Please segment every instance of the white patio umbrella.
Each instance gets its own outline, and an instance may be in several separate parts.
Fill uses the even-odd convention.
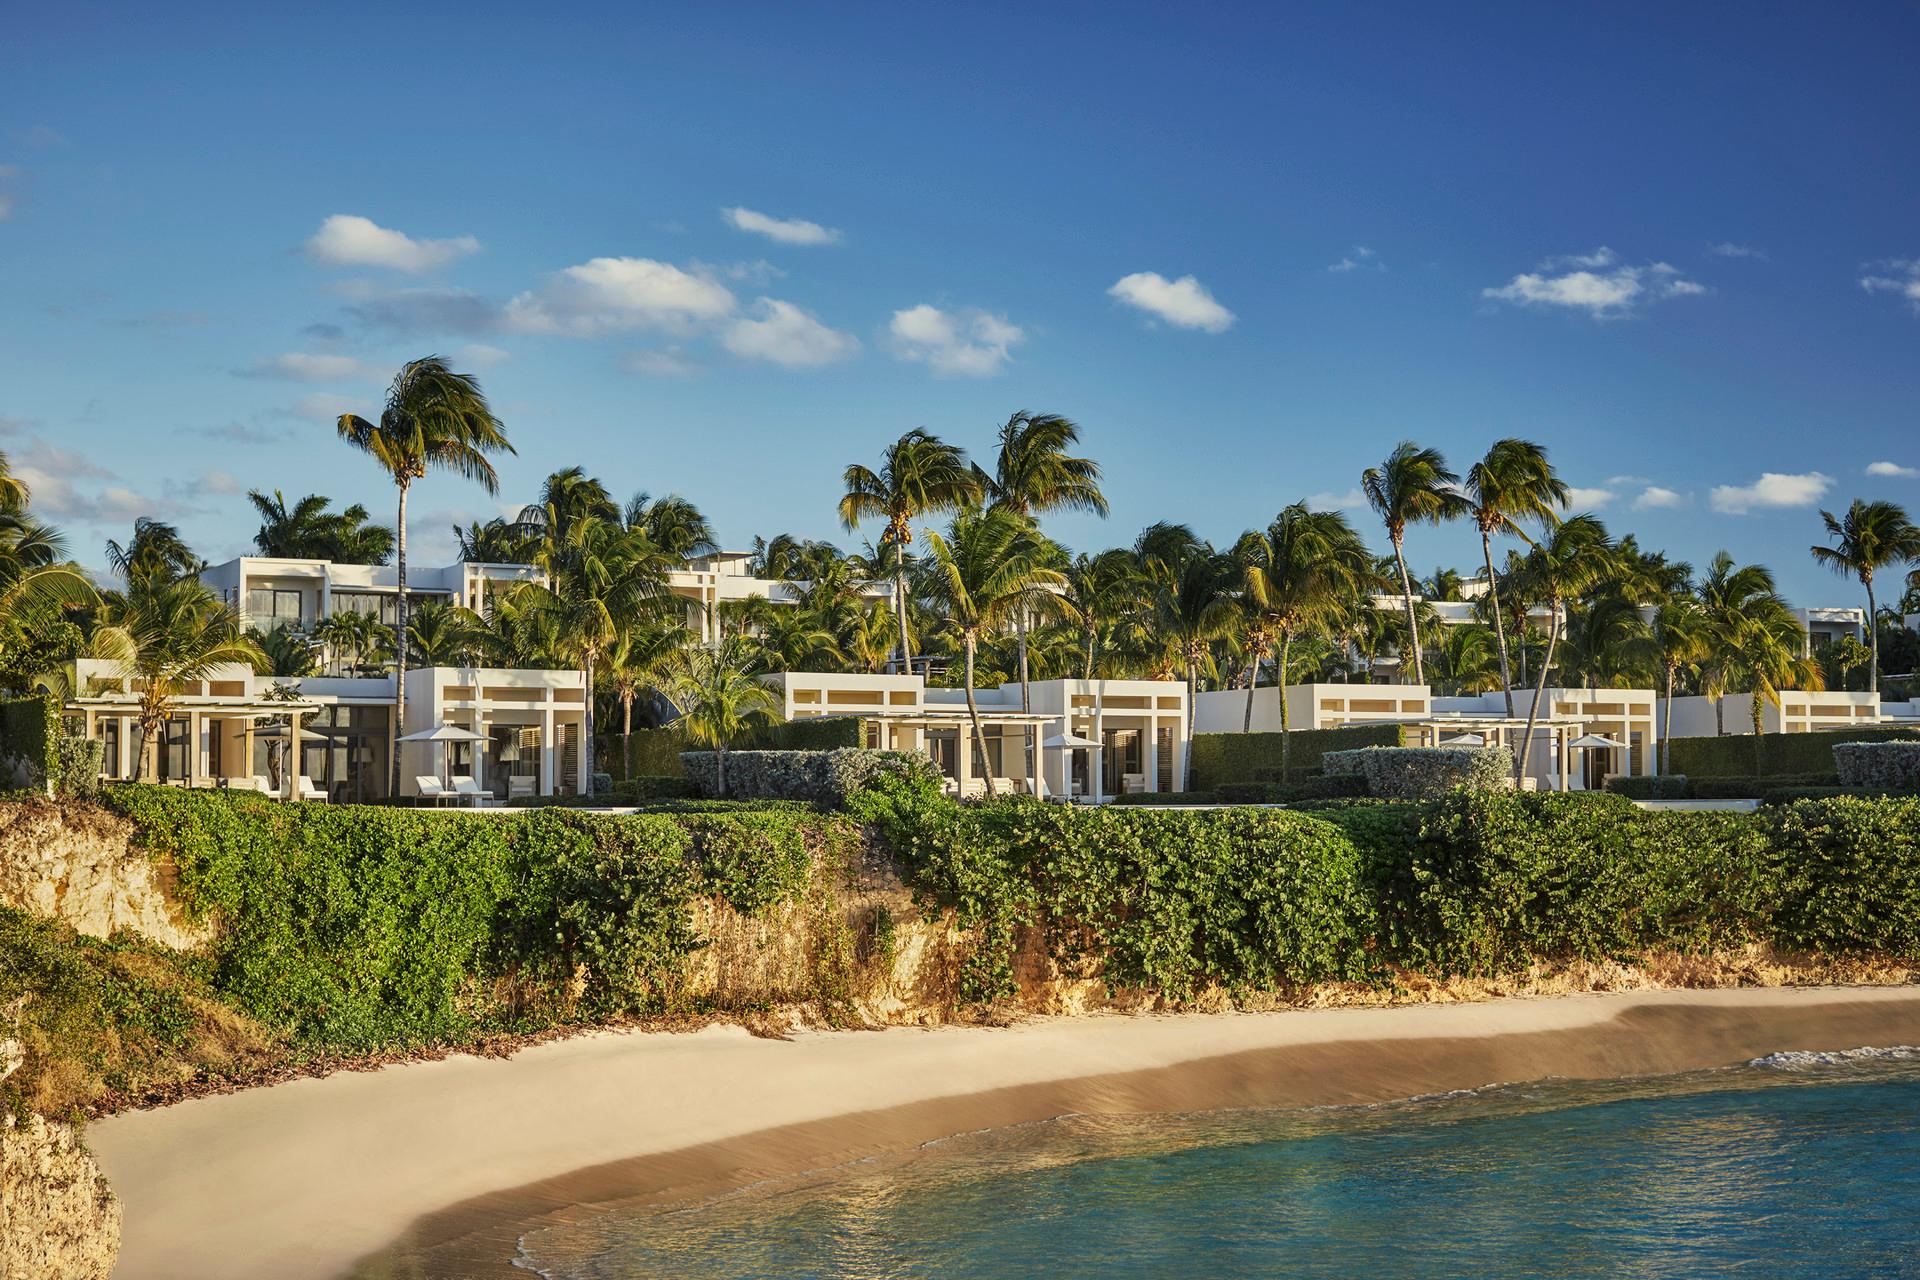
[[[1102,749],[1102,743],[1069,733],[1061,733],[1046,738],[1041,745],[1048,748],[1089,749]]]
[[[1623,748],[1625,744],[1598,734],[1586,734],[1572,741],[1569,746],[1573,748]]]
[[[1485,739],[1482,735],[1474,733],[1469,733],[1441,739],[1440,746],[1485,746]]]
[[[396,741],[401,743],[418,742],[427,742],[439,744],[466,742],[484,745],[487,741],[487,736],[461,726],[445,722],[441,722],[430,729],[399,737]],[[450,786],[450,756],[441,750],[442,785]]]

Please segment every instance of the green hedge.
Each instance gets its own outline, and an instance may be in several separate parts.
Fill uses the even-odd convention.
[[[682,730],[671,724],[661,727],[637,730],[627,735],[610,735],[597,739],[595,762],[608,771],[616,783],[637,777],[684,776],[680,755],[697,747]],[[732,745],[741,750],[826,750],[865,746],[867,720],[857,716],[831,716],[755,725]]]
[[[62,728],[59,702],[49,693],[36,693],[25,696],[0,700],[0,788],[40,789],[51,779],[60,777]]]
[[[1257,733],[1207,733],[1194,735],[1191,746],[1192,787],[1196,790],[1211,790],[1226,782],[1281,782],[1282,734],[1275,732]],[[1289,755],[1290,783],[1319,769],[1323,753],[1374,746],[1399,747],[1403,743],[1403,727],[1394,723],[1292,731]]]
[[[1920,730],[1902,727],[1866,727],[1795,733],[1760,734],[1758,741],[1750,734],[1707,737],[1677,737],[1671,740],[1669,771],[1695,778],[1830,774],[1836,769],[1832,748],[1841,743],[1920,739]]]
[[[1680,800],[1688,797],[1688,778],[1678,773],[1651,776],[1617,775],[1609,777],[1606,782],[1606,791],[1634,800]]]
[[[1489,790],[1510,787],[1514,769],[1513,755],[1506,747],[1475,746],[1471,747],[1375,747],[1329,752],[1322,757],[1322,766],[1328,778],[1363,779],[1363,793],[1384,799],[1403,800],[1435,798],[1456,789]]]
[[[595,762],[610,774],[615,783],[642,776],[683,776],[679,755],[690,746],[684,732],[672,726],[639,730],[623,735],[609,735],[596,740]]]
[[[759,729],[751,736],[751,744],[754,748],[771,750],[822,751],[844,748],[863,748],[866,744],[866,719],[856,716],[831,716],[807,718],[778,722]]]

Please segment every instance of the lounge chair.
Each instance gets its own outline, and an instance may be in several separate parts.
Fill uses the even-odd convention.
[[[271,798],[278,798],[281,793],[272,783],[269,777],[265,775],[253,775],[250,783],[251,789]]]
[[[514,775],[509,777],[508,799],[534,797],[536,780],[530,775]]]
[[[328,793],[318,787],[306,775],[302,775],[297,778],[297,792],[296,797],[299,801],[326,803],[329,799]]]
[[[469,802],[476,807],[483,807],[497,803],[491,793],[481,787],[472,776],[458,775],[452,778],[453,789],[450,794],[454,797],[456,803]]]
[[[453,793],[442,785],[439,779],[431,775],[416,775],[415,782],[419,797],[423,799],[439,803],[453,798]]]

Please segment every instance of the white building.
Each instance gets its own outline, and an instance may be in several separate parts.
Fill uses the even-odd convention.
[[[1803,656],[1808,656],[1829,646],[1844,636],[1849,636],[1863,643],[1867,641],[1865,609],[1857,607],[1817,607],[1793,609],[1793,614],[1801,624],[1805,638],[1803,642]]]
[[[396,567],[344,564],[324,560],[245,556],[203,570],[200,579],[224,601],[240,611],[244,625],[266,632],[289,626],[304,630],[337,613],[353,612],[371,615],[387,625],[397,625],[398,572]],[[522,581],[542,581],[540,570],[528,565],[461,563],[439,569],[409,565],[408,593],[414,604],[441,600],[486,615],[491,593]]]
[[[1167,792],[1181,788],[1188,750],[1186,686],[1179,681],[1053,680],[1031,682],[1029,708],[1023,712],[1018,682],[974,692],[986,743],[984,755],[974,744],[964,689],[927,688],[922,676],[794,673],[768,677],[780,694],[784,719],[853,715],[869,719],[867,746],[931,754],[954,790],[966,795],[980,795],[990,775],[999,793],[1034,793],[1096,801],[1129,792]]]
[[[1780,691],[1778,706],[1762,701],[1762,726],[1765,733],[1790,733],[1877,725],[1883,721],[1878,696],[1871,692],[1829,691]],[[1671,732],[1673,737],[1752,734],[1752,694],[1735,692],[1716,699],[1698,695],[1673,698]]]

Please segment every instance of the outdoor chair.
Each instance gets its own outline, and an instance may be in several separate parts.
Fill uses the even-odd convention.
[[[522,798],[529,798],[535,796],[535,779],[529,775],[514,775],[509,778],[509,799]]]
[[[269,777],[265,775],[254,775],[251,779],[250,785],[252,789],[271,798],[277,798],[279,794],[278,790],[274,787]]]
[[[327,792],[316,786],[309,777],[302,775],[297,778],[297,799],[306,802],[326,803],[329,799]]]
[[[430,775],[417,775],[415,779],[416,787],[420,798],[433,801],[437,804],[453,798],[453,793],[445,788],[437,777]]]
[[[452,778],[453,788],[451,794],[457,803],[470,802],[476,807],[483,807],[496,803],[495,798],[487,791],[481,787],[472,776],[459,775]]]

